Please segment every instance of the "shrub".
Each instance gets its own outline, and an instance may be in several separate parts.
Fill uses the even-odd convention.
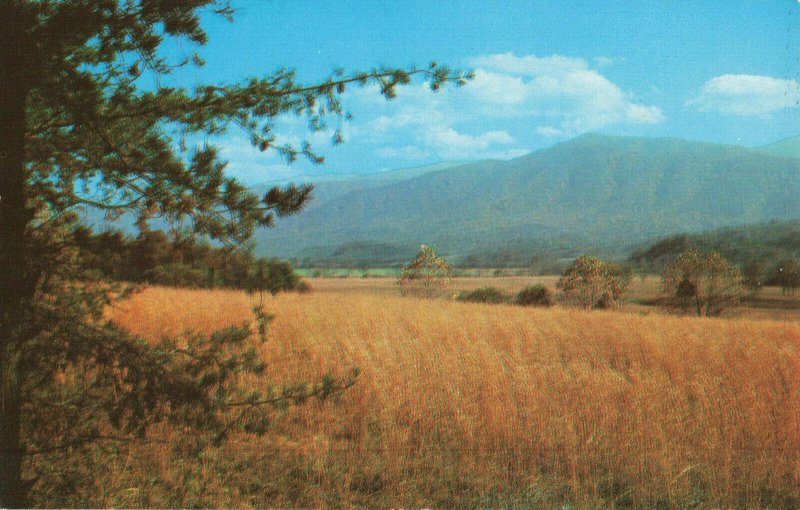
[[[551,306],[553,303],[553,294],[550,288],[538,284],[527,287],[521,290],[515,297],[513,301],[515,305],[524,306]]]
[[[293,290],[298,283],[299,279],[289,262],[278,259],[264,260],[266,259],[258,259],[255,263],[247,279],[246,289],[250,292],[260,291],[262,290],[267,291],[274,295],[279,292]]]
[[[300,280],[297,284],[294,289],[297,293],[304,294],[312,292],[313,288],[312,285],[305,280]]]
[[[465,293],[457,295],[456,299],[459,301],[479,303],[488,303],[497,304],[507,302],[508,298],[504,292],[497,288],[489,286],[490,287],[481,287]]]

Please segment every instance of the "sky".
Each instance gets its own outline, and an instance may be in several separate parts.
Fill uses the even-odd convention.
[[[476,74],[464,88],[447,88],[434,95],[422,81],[400,88],[396,99],[387,102],[374,87],[348,89],[343,98],[345,109],[353,115],[343,128],[345,143],[331,146],[332,132],[309,133],[306,121],[291,116],[276,120],[277,134],[294,141],[308,139],[326,159],[321,167],[302,161],[287,166],[276,153],[256,151],[235,129],[218,141],[231,173],[250,185],[305,175],[361,174],[447,161],[465,161],[489,158],[508,159],[591,132],[630,136],[668,137],[757,147],[800,134],[800,0],[723,0],[669,1],[663,0],[417,1],[237,0],[233,23],[212,15],[203,18],[210,42],[198,51],[208,64],[199,69],[183,68],[175,77],[185,85],[231,82],[268,74],[279,68],[294,68],[299,79],[310,84],[326,78],[336,67],[352,72],[381,66],[425,66],[432,61]],[[196,51],[186,43],[178,43],[177,52]]]

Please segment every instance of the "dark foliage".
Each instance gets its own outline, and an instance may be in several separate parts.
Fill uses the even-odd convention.
[[[529,286],[521,290],[514,298],[513,303],[520,306],[551,306],[553,303],[553,293],[551,289],[542,285],[538,284]]]
[[[757,266],[773,267],[780,260],[796,258],[800,255],[800,221],[775,221],[747,226],[725,228],[692,235],[682,234],[660,240],[644,248],[634,251],[630,258],[631,263],[648,271],[661,272],[666,265],[672,262],[682,253],[690,249],[694,249],[703,252],[718,252],[733,264],[744,270],[751,263],[750,271],[754,271]]]
[[[214,247],[191,236],[182,237],[172,240],[161,231],[144,231],[133,240],[119,232],[111,231],[94,234],[87,228],[77,228],[73,234],[79,260],[83,268],[94,272],[95,277],[110,280],[184,287],[207,288],[225,287],[245,289],[252,292],[262,290],[274,293],[295,289],[300,280],[288,262],[276,259],[255,258],[250,253]]]
[[[477,303],[485,303],[498,304],[508,302],[508,296],[501,290],[497,288],[488,286],[490,287],[481,287],[465,293],[460,293],[456,296],[458,301]]]
[[[793,295],[800,286],[800,262],[796,259],[791,258],[778,261],[768,274],[767,284],[781,287],[784,294],[789,294]]]

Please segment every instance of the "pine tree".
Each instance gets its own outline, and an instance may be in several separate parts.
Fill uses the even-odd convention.
[[[276,217],[299,212],[312,191],[310,185],[276,188],[259,197],[228,175],[213,145],[183,152],[178,142],[185,136],[217,135],[231,128],[243,131],[259,149],[278,151],[290,162],[301,155],[317,163],[323,160],[306,142],[299,147],[284,143],[273,129],[274,118],[285,113],[308,117],[312,130],[325,129],[327,118],[344,118],[341,95],[348,85],[377,84],[387,99],[417,74],[427,80],[434,91],[449,81],[459,86],[469,77],[434,64],[424,69],[381,68],[347,75],[339,71],[311,86],[297,82],[293,71],[284,69],[240,83],[197,86],[191,90],[170,82],[172,70],[183,65],[202,65],[199,55],[178,63],[163,56],[164,41],[179,38],[201,46],[208,40],[199,18],[205,10],[230,18],[235,13],[229,4],[213,0],[3,0],[0,13],[0,313],[0,505],[24,507],[33,480],[22,481],[21,466],[25,455],[41,455],[108,438],[107,429],[124,438],[139,435],[158,420],[185,421],[209,431],[212,439],[221,437],[250,411],[266,404],[324,395],[351,382],[326,379],[317,386],[245,393],[234,384],[236,371],[264,369],[252,350],[240,348],[247,328],[238,328],[190,341],[187,348],[173,340],[152,347],[103,321],[101,309],[114,296],[110,288],[77,276],[70,238],[77,206],[96,207],[111,216],[132,213],[143,228],[154,216],[192,227],[193,233],[231,245],[244,244],[258,226],[271,226]]]

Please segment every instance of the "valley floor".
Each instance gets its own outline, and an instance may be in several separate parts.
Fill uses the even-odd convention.
[[[800,320],[800,291],[794,295],[784,295],[778,287],[766,287],[755,297],[746,296],[739,305],[724,312],[723,316],[727,318],[741,318],[787,320]],[[331,277],[308,278],[307,280],[317,292],[349,294],[360,293],[387,296],[399,296],[400,292],[394,277],[377,277],[361,278],[352,276],[347,278]],[[674,315],[676,311],[667,307],[661,289],[661,278],[654,276],[648,276],[644,278],[635,277],[632,281],[624,303],[617,311],[625,313],[668,315]],[[555,289],[559,276],[475,276],[475,277],[455,277],[442,297],[447,298],[458,292],[463,292],[486,286],[495,287],[513,296],[517,292],[528,285],[539,284]]]
[[[260,348],[267,365],[266,376],[245,382],[260,386],[319,380],[326,373],[341,375],[356,366],[361,372],[354,386],[336,398],[275,411],[263,438],[240,432],[214,450],[199,454],[186,447],[192,433],[168,428],[151,431],[151,442],[133,445],[130,450],[97,451],[97,476],[82,502],[90,506],[339,507],[471,507],[684,508],[691,507],[784,508],[800,506],[800,324],[795,320],[759,320],[773,312],[766,307],[738,313],[739,317],[716,319],[671,316],[646,303],[657,297],[657,280],[636,281],[631,302],[621,310],[586,312],[557,306],[543,309],[400,297],[392,279],[309,279],[314,292],[266,297],[266,309],[275,315],[267,342]],[[114,321],[149,340],[190,330],[207,331],[248,320],[254,297],[240,292],[150,288],[115,306]],[[530,278],[456,279],[453,290],[492,285],[515,291],[532,282]],[[795,300],[782,307],[773,318],[798,318]],[[764,299],[779,299],[769,290]]]

